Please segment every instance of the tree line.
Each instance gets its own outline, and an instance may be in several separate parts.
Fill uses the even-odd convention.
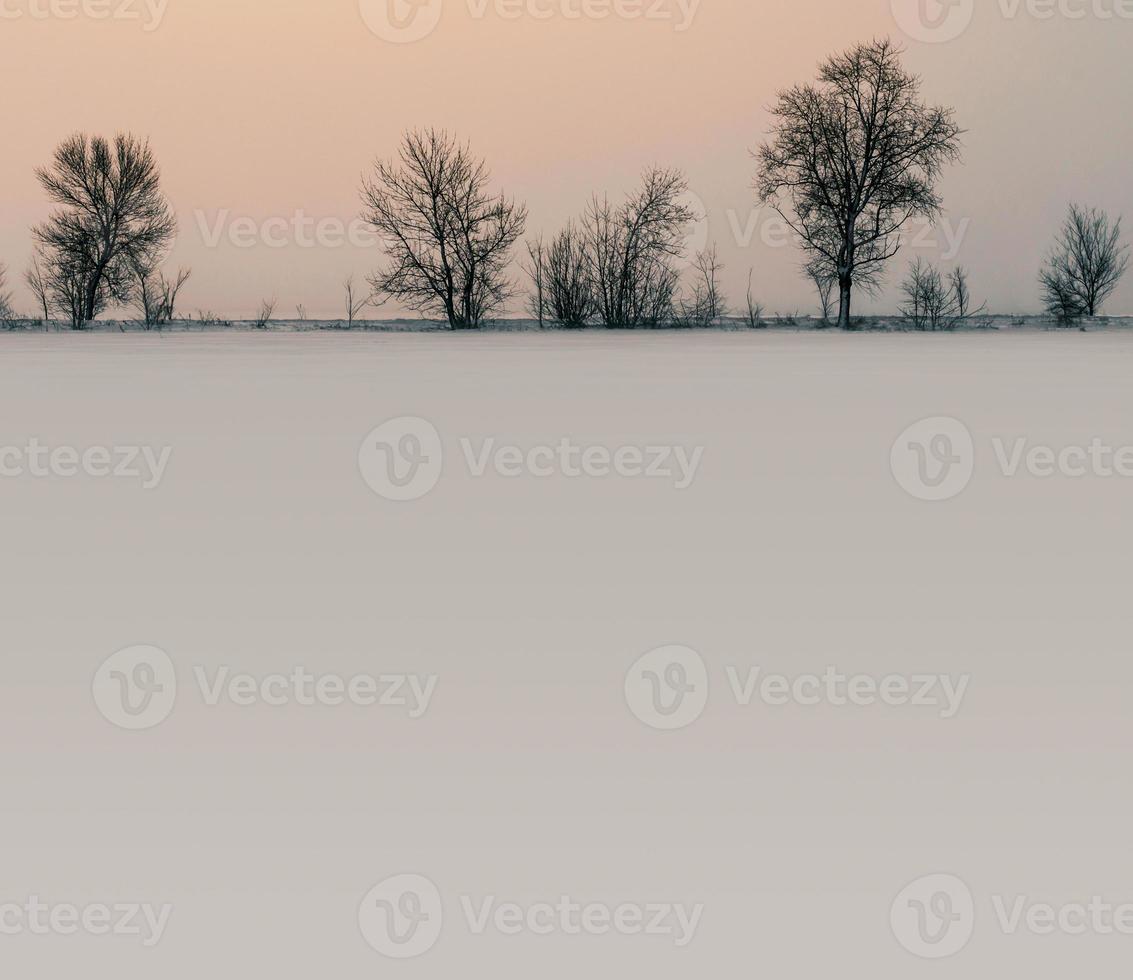
[[[761,202],[775,208],[795,233],[804,255],[802,271],[815,287],[824,321],[852,330],[855,295],[879,291],[888,265],[901,249],[903,229],[914,219],[936,220],[943,210],[937,186],[946,166],[960,161],[962,132],[951,108],[924,102],[919,78],[904,69],[898,46],[881,38],[825,60],[815,81],[783,90],[772,107],[773,127],[756,153],[755,189]],[[525,205],[493,189],[487,163],[447,131],[409,131],[394,158],[376,161],[361,190],[363,217],[384,243],[385,263],[368,277],[368,292],[347,279],[344,298],[350,324],[366,307],[394,300],[457,329],[475,328],[501,314],[519,289],[509,272],[529,219]],[[190,270],[161,271],[176,230],[175,216],[160,186],[160,171],[149,144],[127,133],[110,140],[76,133],[57,148],[52,163],[35,174],[56,211],[33,230],[35,253],[24,278],[47,323],[56,315],[79,330],[111,306],[133,305],[147,328],[171,321]],[[619,327],[704,326],[730,313],[720,285],[721,265],[714,245],[694,256],[689,284],[679,267],[689,228],[698,217],[687,204],[688,184],[680,171],[655,167],[644,172],[639,188],[618,203],[598,194],[559,232],[525,241],[520,266],[529,282],[528,309],[541,325]],[[1038,276],[1045,309],[1064,324],[1097,314],[1127,271],[1129,256],[1118,219],[1074,203]],[[917,330],[951,329],[975,315],[965,269],[946,272],[918,259],[901,286],[903,315]],[[750,278],[742,319],[753,328],[764,324]],[[13,318],[4,267],[0,265],[0,320]],[[272,319],[275,301],[264,301],[256,322],[263,327]]]

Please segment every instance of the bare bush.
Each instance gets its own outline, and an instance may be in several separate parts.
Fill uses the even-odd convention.
[[[356,318],[367,306],[371,305],[373,298],[369,293],[363,294],[358,291],[354,275],[350,275],[344,281],[343,285],[348,326],[352,327]]]
[[[819,302],[821,318],[823,325],[828,325],[833,311],[833,299],[834,291],[838,284],[838,272],[824,257],[818,256],[806,264],[805,271],[807,276],[815,287]]]
[[[183,287],[191,276],[191,269],[180,269],[172,279],[167,279],[162,271],[152,272],[140,269],[137,273],[137,285],[135,293],[135,303],[142,316],[143,325],[147,330],[170,323],[175,319],[177,297]]]
[[[10,326],[15,317],[11,303],[11,294],[7,288],[7,267],[2,263],[0,263],[0,323],[6,326]]]
[[[1040,277],[1046,309],[1063,323],[1073,322],[1084,316],[1095,317],[1102,306],[1111,295],[1128,269],[1129,248],[1121,242],[1121,219],[1112,220],[1103,212],[1072,204],[1059,236],[1040,273]]]
[[[968,272],[963,266],[956,266],[949,275],[949,281],[957,320],[961,323],[971,316],[981,313],[986,308],[986,304],[975,310],[971,310],[971,295],[968,283]]]
[[[38,307],[42,312],[45,329],[50,329],[52,296],[47,274],[45,272],[41,251],[37,249],[28,268],[25,272],[24,277],[25,283],[35,298]]]
[[[900,62],[900,49],[887,39],[860,45],[823,63],[817,85],[798,86],[780,93],[772,111],[777,120],[771,139],[760,148],[757,186],[762,201],[772,204],[800,237],[811,258],[825,262],[837,274],[839,287],[839,328],[850,328],[853,287],[878,278],[886,262],[899,251],[901,228],[915,216],[933,218],[941,208],[935,185],[945,163],[958,159],[960,131],[949,108],[928,106],[920,100],[920,79],[904,70]]]
[[[763,329],[766,325],[763,320],[764,309],[762,304],[755,301],[753,291],[753,270],[749,270],[746,300],[745,321],[747,326],[752,329]]]
[[[90,319],[86,314],[87,284],[90,280],[91,272],[88,249],[84,243],[85,232],[75,230],[73,247],[37,245],[35,258],[28,274],[28,284],[42,301],[45,310],[54,309],[76,330],[81,329]],[[103,299],[96,303],[96,313],[102,311]]]
[[[275,298],[270,299],[266,299],[261,302],[259,309],[254,318],[253,322],[256,329],[266,329],[271,322],[277,302]]]
[[[540,330],[544,328],[547,315],[547,298],[546,294],[547,262],[545,245],[542,235],[526,244],[528,258],[526,263],[520,262],[521,267],[532,282],[533,291],[528,298],[528,310],[538,323]]]
[[[37,178],[58,210],[33,232],[42,252],[45,280],[57,306],[68,314],[73,328],[80,328],[112,303],[126,304],[135,296],[138,269],[156,269],[176,230],[176,219],[160,188],[160,172],[149,145],[128,134],[118,134],[112,141],[79,133],[65,140],[57,149],[51,167],[37,169]]]
[[[532,282],[533,290],[529,300],[531,313],[542,326],[547,319],[563,327],[576,328],[585,326],[598,314],[598,305],[585,236],[575,223],[568,223],[565,229],[556,234],[549,245],[545,245],[541,237],[528,245],[528,261],[524,268]]]
[[[684,325],[705,327],[715,323],[722,317],[727,315],[727,306],[719,280],[720,275],[724,267],[719,261],[717,248],[714,244],[709,250],[698,252],[693,265],[693,283],[691,296],[687,298],[682,295],[680,299],[678,322]]]
[[[656,326],[672,318],[679,277],[673,262],[681,254],[688,225],[695,219],[693,211],[680,200],[687,191],[687,181],[678,171],[655,169],[645,172],[641,189],[619,207],[614,207],[607,197],[593,199],[583,219],[582,233],[600,319],[608,327]]]
[[[901,288],[906,300],[901,312],[917,330],[934,331],[955,329],[980,310],[973,311],[970,307],[971,302],[966,270],[961,267],[955,269],[946,277],[935,267],[918,257]]]
[[[525,207],[501,195],[493,197],[488,191],[490,176],[485,163],[472,155],[470,149],[441,130],[407,133],[397,160],[378,162],[363,187],[364,217],[385,242],[389,264],[369,279],[374,293],[406,302],[414,310],[443,316],[452,328],[475,328],[505,305],[513,290],[506,271],[512,247],[522,235],[527,215]]]

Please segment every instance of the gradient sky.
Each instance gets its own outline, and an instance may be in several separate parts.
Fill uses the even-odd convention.
[[[454,130],[489,160],[497,186],[529,203],[529,233],[555,230],[599,189],[620,197],[653,162],[683,169],[707,214],[706,235],[720,246],[727,290],[738,303],[753,267],[757,298],[771,311],[813,311],[813,295],[798,273],[800,255],[754,205],[752,150],[764,136],[776,88],[812,79],[819,60],[860,40],[887,33],[906,42],[908,65],[924,77],[927,97],[952,104],[966,130],[964,163],[948,172],[942,185],[947,211],[946,227],[920,239],[928,256],[951,253],[970,269],[974,295],[998,312],[1038,310],[1037,268],[1070,199],[1133,216],[1133,125],[1127,108],[1133,75],[1133,21],[1114,14],[1119,0],[1061,0],[1064,12],[1042,20],[1012,0],[976,0],[967,28],[965,0],[958,0],[934,43],[915,39],[917,0],[629,0],[624,10],[653,9],[664,17],[592,16],[612,0],[541,0],[447,0],[418,12],[417,28],[440,13],[432,33],[409,44],[381,38],[382,0],[0,0],[0,69],[4,83],[4,151],[0,156],[0,257],[17,281],[32,251],[28,229],[50,211],[33,173],[63,136],[77,129],[109,134],[122,128],[151,138],[181,225],[171,262],[194,268],[180,311],[245,316],[266,296],[278,297],[277,317],[292,316],[298,303],[312,316],[340,316],[341,279],[379,264],[379,248],[336,240],[336,229],[357,218],[359,180],[375,156],[392,154],[404,129],[427,124]],[[858,309],[892,310],[907,249],[894,264],[886,294]],[[1112,299],[1109,311],[1133,313],[1133,276]],[[301,244],[292,225],[299,216],[330,223]],[[239,243],[250,225],[274,221],[250,248]],[[16,306],[30,310],[29,294],[16,282]],[[390,304],[378,316],[403,312]]]

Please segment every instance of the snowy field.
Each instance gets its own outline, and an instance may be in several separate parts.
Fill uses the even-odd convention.
[[[424,333],[447,332],[451,329],[444,321],[413,318],[405,319],[357,320],[350,324],[343,320],[277,318],[262,326],[250,319],[210,317],[204,320],[197,318],[181,319],[152,330],[160,333],[253,331],[257,332],[343,332]],[[980,314],[966,321],[953,332],[996,331],[1065,330],[1051,315]],[[761,318],[760,330],[797,332],[831,329],[831,325],[812,315],[768,313]],[[477,333],[546,332],[578,332],[547,324],[541,328],[535,319],[511,318],[484,324]],[[911,332],[909,320],[899,316],[855,316],[856,330],[870,332]],[[141,320],[99,320],[85,328],[85,332],[114,333],[146,332]],[[1133,316],[1101,316],[1082,320],[1080,326],[1089,330],[1133,330]],[[42,320],[20,319],[8,322],[6,328],[18,333],[69,332],[69,325],[54,321],[45,328]],[[741,317],[729,316],[709,328],[692,328],[699,332],[747,331],[751,328]],[[607,332],[601,327],[591,327],[582,332]]]
[[[633,333],[115,332],[0,333],[0,477],[6,682],[0,689],[3,894],[86,904],[139,903],[140,933],[0,945],[4,975],[135,978],[308,977],[832,977],[1111,976],[1131,937],[1045,936],[1025,924],[1076,903],[1133,901],[1128,746],[1133,525],[1133,334],[1114,322],[1087,332],[1008,328],[941,335],[776,330]],[[917,955],[948,950],[915,927],[917,879],[946,873],[965,954],[933,965]],[[392,908],[405,920],[404,949],[427,954],[402,962],[375,956],[373,918]],[[399,874],[430,880],[414,906],[375,886]]]

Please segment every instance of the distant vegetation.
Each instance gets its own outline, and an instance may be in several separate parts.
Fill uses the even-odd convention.
[[[913,219],[936,220],[943,209],[936,185],[946,166],[959,160],[962,134],[951,109],[922,101],[920,79],[903,69],[900,49],[885,39],[859,45],[822,63],[816,81],[779,91],[772,108],[774,126],[758,150],[755,184],[759,200],[775,208],[795,233],[803,251],[800,273],[813,285],[822,324],[851,330],[861,322],[852,315],[856,291],[876,292],[903,243],[902,232]],[[353,327],[364,310],[392,301],[456,329],[475,329],[502,315],[519,290],[510,273],[529,218],[524,204],[493,189],[488,163],[448,132],[429,129],[407,133],[395,157],[376,161],[362,185],[362,218],[384,243],[385,261],[360,288],[353,275],[343,281],[343,327]],[[36,177],[55,211],[31,232],[36,246],[23,280],[37,307],[31,316],[16,317],[5,267],[0,263],[0,325],[65,323],[78,331],[111,308],[134,310],[139,327],[156,330],[176,320],[179,296],[192,273],[163,271],[176,230],[175,215],[161,188],[160,171],[149,143],[127,133],[110,139],[79,133],[64,140]],[[645,170],[639,188],[619,202],[597,192],[575,218],[551,236],[527,240],[518,264],[527,282],[526,306],[539,327],[703,328],[723,322],[756,330],[768,324],[749,273],[747,294],[739,310],[732,310],[721,286],[722,265],[714,243],[688,255],[690,230],[701,217],[690,207],[687,181],[681,172],[656,166]],[[1099,314],[1129,268],[1129,248],[1122,240],[1121,219],[1074,203],[1038,275],[1045,310],[1058,324],[1071,325]],[[901,284],[903,325],[925,331],[954,330],[985,311],[972,305],[968,273],[961,265],[944,272],[918,258]],[[264,300],[250,323],[266,330],[274,323],[275,299]],[[200,325],[227,325],[212,313],[200,313]]]

